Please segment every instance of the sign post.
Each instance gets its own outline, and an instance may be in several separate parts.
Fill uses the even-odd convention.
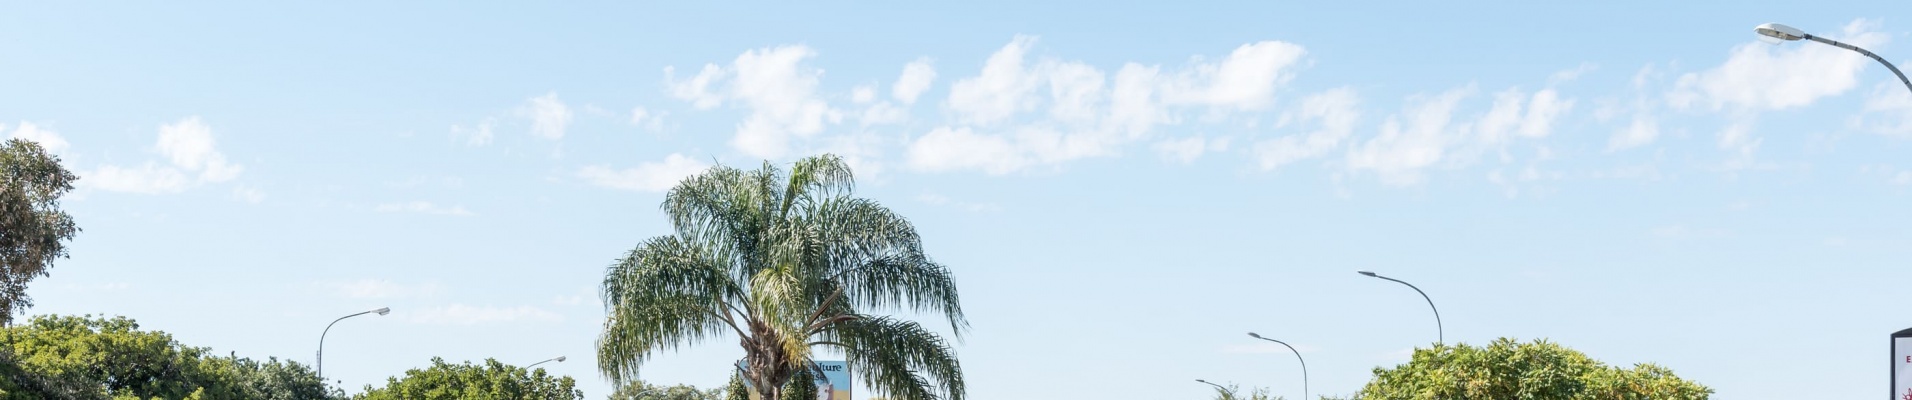
[[[1892,381],[1892,400],[1912,400],[1912,328],[1896,332],[1891,335],[1892,361],[1891,377]]]

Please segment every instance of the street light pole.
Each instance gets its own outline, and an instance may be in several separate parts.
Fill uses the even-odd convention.
[[[1793,41],[1805,39],[1853,51],[1866,56],[1884,65],[1890,70],[1906,85],[1908,89],[1912,91],[1912,81],[1894,65],[1876,54],[1859,47],[1813,35],[1805,33],[1798,29],[1786,25],[1774,23],[1769,23],[1756,26],[1755,31],[1760,35],[1786,41]]]
[[[1410,287],[1423,296],[1433,310],[1437,321],[1437,333],[1438,343],[1444,343],[1444,327],[1441,322],[1440,316],[1437,308],[1426,293],[1417,287],[1404,281],[1379,275],[1373,272],[1367,271],[1356,271],[1359,273],[1366,276],[1397,282]]]
[[[543,363],[555,361],[560,363],[566,360],[566,356],[560,356],[558,357],[541,361],[531,364],[525,367],[526,371],[538,365]]]
[[[1274,342],[1282,345],[1288,348],[1296,355],[1301,367],[1304,377],[1304,395],[1302,399],[1309,399],[1308,376],[1305,360],[1295,348],[1285,342],[1278,340],[1261,336],[1253,332],[1249,332],[1248,335],[1254,338]]]
[[[1234,397],[1234,392],[1225,387],[1215,383],[1209,382],[1200,378],[1195,381],[1207,384],[1215,387],[1219,391],[1228,394],[1230,398]]]
[[[319,348],[317,352],[317,358],[315,374],[323,380],[322,368],[323,362],[323,350],[324,340],[327,334],[329,334],[329,329],[338,322],[348,318],[376,312],[379,315],[387,315],[390,311],[390,307],[383,307],[379,309],[361,312],[348,315],[339,318],[329,324],[322,333],[321,339],[319,343]]]

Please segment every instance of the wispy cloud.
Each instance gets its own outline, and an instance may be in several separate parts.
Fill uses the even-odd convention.
[[[647,192],[660,192],[668,190],[682,180],[705,170],[710,166],[680,154],[672,154],[659,162],[644,163],[632,168],[618,169],[601,165],[583,167],[577,173],[578,177],[593,185],[613,189]]]
[[[178,193],[194,185],[229,181],[235,178],[244,170],[243,166],[229,162],[217,148],[211,127],[198,117],[188,117],[173,123],[160,126],[156,150],[166,160],[165,164],[149,161],[137,167],[126,167],[114,165],[101,165],[92,172],[84,174],[78,184],[107,191],[151,194]]]

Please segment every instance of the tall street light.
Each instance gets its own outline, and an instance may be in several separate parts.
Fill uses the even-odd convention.
[[[1274,342],[1289,348],[1297,357],[1300,363],[1304,377],[1304,395],[1301,399],[1309,399],[1308,378],[1305,361],[1296,349],[1290,345],[1282,341],[1261,336],[1253,332],[1249,332],[1248,335],[1254,338]]]
[[[348,318],[372,313],[376,313],[381,316],[389,314],[391,308],[387,307],[383,307],[378,309],[351,314],[341,317],[330,323],[322,333],[317,354],[316,373],[319,377],[323,378],[322,370],[323,360],[323,351],[324,339],[329,332],[329,329],[338,322]]]
[[[1367,271],[1356,271],[1362,275],[1392,281],[1406,285],[1421,294],[1433,310],[1437,321],[1437,333],[1438,343],[1444,343],[1444,331],[1437,308],[1426,293],[1413,285],[1403,281],[1379,275],[1373,272]]]
[[[565,361],[566,357],[562,356],[558,357],[541,361],[531,364],[525,367],[526,371],[538,365],[543,363],[555,361],[560,363]]]
[[[1822,43],[1857,52],[1883,64],[1889,69],[1906,85],[1908,89],[1912,91],[1912,81],[1894,65],[1876,54],[1858,47],[1844,43],[1805,33],[1798,29],[1786,25],[1774,23],[1759,24],[1755,29],[1756,33],[1771,38],[1787,41],[1793,41],[1804,39]]]
[[[1234,392],[1227,388],[1215,383],[1209,382],[1205,380],[1201,379],[1196,379],[1197,382],[1205,383],[1216,388],[1220,391],[1228,394],[1233,397]]]

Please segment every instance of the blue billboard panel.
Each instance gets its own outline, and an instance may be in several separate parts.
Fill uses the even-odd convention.
[[[816,377],[816,384],[818,388],[819,400],[851,400],[851,379],[849,367],[845,361],[815,361],[814,365],[822,373]],[[740,368],[747,369],[746,361],[741,360],[736,363]],[[751,400],[761,400],[754,391],[749,394]],[[746,386],[751,385],[746,379]]]

